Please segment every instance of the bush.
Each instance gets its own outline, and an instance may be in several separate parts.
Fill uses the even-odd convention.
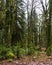
[[[25,50],[27,49],[22,48],[20,44],[22,43],[18,43],[14,46],[13,47],[13,53],[19,58],[20,57],[24,57],[22,56],[26,54],[26,52]]]
[[[9,58],[7,57],[11,55],[12,57],[12,49],[7,47],[4,45],[0,45],[0,59],[4,59]]]
[[[19,51],[20,47],[20,43],[17,43],[16,45],[12,47],[13,52],[16,56],[18,51]]]
[[[8,51],[6,55],[7,58],[10,59],[15,58],[15,55],[12,53],[14,52]]]
[[[41,55],[40,54],[40,51],[38,50],[36,51],[35,51],[34,55],[37,56]]]
[[[25,55],[28,55],[28,52],[29,50],[27,46],[25,49]]]
[[[7,48],[4,46],[0,45],[0,59],[5,59],[6,58]]]
[[[28,55],[30,55],[34,54],[35,51],[33,47],[29,47],[31,48],[28,48]]]
[[[25,50],[23,48],[19,48],[17,52],[17,57],[23,57],[25,54]]]
[[[51,45],[47,48],[46,52],[48,56],[52,55],[52,45]]]
[[[47,48],[46,52],[49,57],[51,55],[51,51],[50,48],[51,47]]]
[[[40,47],[39,46],[35,46],[35,50],[40,51]]]

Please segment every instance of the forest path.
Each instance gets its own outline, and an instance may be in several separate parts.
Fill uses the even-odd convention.
[[[0,64],[1,65],[52,65],[52,58],[50,57],[46,59],[40,58],[31,58],[33,59],[29,58],[26,57],[26,59],[22,58],[24,59],[17,59],[11,62],[9,62],[6,60],[2,61]],[[44,56],[44,58],[45,58],[45,57]]]
[[[36,61],[35,63],[35,61],[23,62],[17,62],[19,61],[13,62],[4,62],[0,64],[1,65],[52,65],[52,59],[50,59],[46,61]],[[28,60],[27,59],[27,61],[28,61]]]

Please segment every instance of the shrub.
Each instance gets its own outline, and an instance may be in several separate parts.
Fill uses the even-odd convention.
[[[25,54],[25,50],[23,48],[19,48],[17,52],[17,57],[23,57]]]
[[[0,45],[0,59],[5,59],[6,58],[7,48],[4,46]]]
[[[40,47],[39,46],[35,46],[35,50],[40,51]]]
[[[29,50],[27,46],[25,49],[25,55],[28,55],[28,52]]]
[[[30,55],[34,54],[35,51],[33,47],[29,47],[31,48],[28,48],[28,55]]]
[[[52,55],[52,45],[51,45],[47,48],[46,52],[48,56]]]
[[[6,55],[7,58],[10,59],[15,58],[15,56],[13,52],[9,51],[8,51]]]
[[[4,45],[0,45],[0,59],[4,59],[8,58],[8,56],[12,55],[12,49],[7,47]],[[11,53],[10,54],[10,52],[11,52]]]
[[[51,55],[51,51],[50,47],[48,48],[47,48],[46,52],[48,56]]]
[[[20,43],[17,43],[16,45],[12,47],[13,52],[16,56],[18,51],[19,51],[20,47]]]

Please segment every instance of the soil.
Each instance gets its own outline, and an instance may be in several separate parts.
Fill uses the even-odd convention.
[[[35,57],[33,58],[29,57],[31,58],[27,57],[24,57],[24,58],[13,60],[12,62],[8,62],[7,60],[0,61],[0,65],[52,65],[52,58],[48,58],[44,60],[45,59],[39,59]]]

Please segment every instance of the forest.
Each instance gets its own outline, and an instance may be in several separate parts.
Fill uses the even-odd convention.
[[[0,64],[2,65],[6,65],[4,64],[1,63],[4,61],[6,62],[4,63],[9,62],[9,63],[12,62],[16,61],[16,65],[21,65],[19,64],[18,63],[19,59],[22,63],[22,61],[26,62],[28,61],[32,62],[30,61],[31,59],[36,63],[37,61],[41,61],[39,60],[44,61],[45,59],[45,62],[48,58],[48,60],[50,59],[52,60],[52,0],[0,0]],[[29,65],[27,64],[20,64],[23,65]],[[8,65],[14,65],[12,63]],[[36,65],[34,64],[28,64],[31,65]],[[51,63],[52,62],[51,60],[51,62],[48,63]],[[52,64],[48,64],[51,65],[52,65]],[[7,65],[9,64],[5,64]]]

